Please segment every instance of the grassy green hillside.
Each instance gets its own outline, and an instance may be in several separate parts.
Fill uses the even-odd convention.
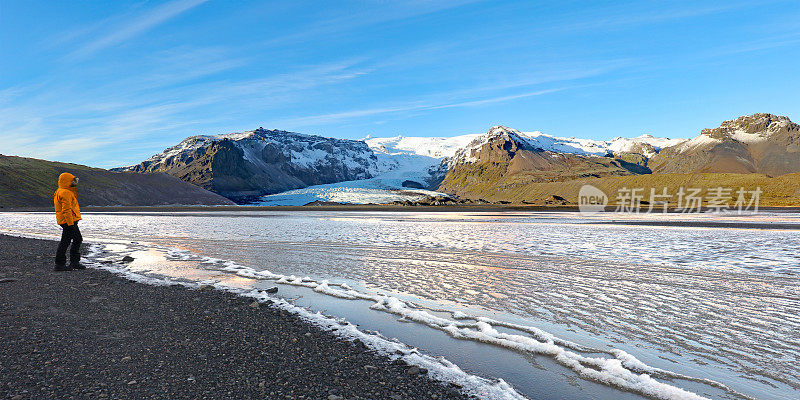
[[[0,155],[0,207],[53,207],[53,194],[57,187],[57,177],[63,172],[69,172],[80,178],[78,196],[81,205],[110,206],[116,205],[135,206],[182,204],[199,204],[210,205],[233,204],[230,200],[218,195],[165,174],[147,174],[115,172],[76,164],[55,162],[37,159]]]

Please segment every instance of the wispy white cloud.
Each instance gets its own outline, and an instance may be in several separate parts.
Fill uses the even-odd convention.
[[[594,3],[579,7],[564,7],[560,4],[511,2],[469,8],[473,0],[439,1],[356,1],[347,5],[304,10],[295,3],[269,4],[270,15],[253,13],[227,37],[210,38],[218,46],[200,47],[197,42],[208,42],[208,36],[198,35],[197,26],[213,26],[215,30],[241,18],[251,7],[219,7],[224,14],[198,24],[178,24],[177,16],[193,17],[206,0],[162,0],[141,2],[60,36],[50,47],[40,46],[45,57],[39,77],[22,76],[19,85],[0,89],[0,132],[3,152],[76,161],[84,157],[95,165],[114,166],[143,159],[151,149],[170,145],[190,134],[240,130],[260,125],[282,128],[317,126],[327,134],[351,135],[337,123],[374,124],[422,114],[437,119],[436,110],[473,107],[477,118],[482,106],[530,98],[576,87],[652,77],[652,69],[669,69],[716,54],[721,56],[796,45],[800,39],[788,30],[792,17],[782,23],[769,19],[769,33],[758,27],[738,26],[740,43],[692,41],[684,52],[683,43],[670,41],[667,50],[652,46],[644,52],[628,46],[632,40],[622,30],[647,31],[649,26],[746,9],[756,3],[734,2],[700,5],[685,1],[676,3]],[[172,41],[148,44],[148,53],[135,51],[136,57],[100,57],[109,49],[147,39],[157,28],[178,38],[197,38],[196,42],[172,48]],[[595,35],[610,32],[618,34],[593,46]],[[524,11],[525,20],[497,16],[513,16],[515,10]],[[56,49],[64,49],[65,58],[49,58]],[[466,21],[464,26],[452,26],[452,21]],[[715,53],[707,48],[725,44]]]
[[[147,157],[150,153],[137,153],[134,149],[150,150],[169,145],[175,140],[206,129],[219,121],[229,121],[226,126],[239,124],[235,115],[243,110],[286,104],[304,98],[313,97],[318,89],[355,79],[368,74],[370,70],[359,58],[305,67],[256,78],[233,80],[204,80],[190,81],[190,77],[238,66],[238,62],[229,63],[228,53],[214,48],[196,49],[180,48],[153,56],[159,60],[159,67],[92,87],[71,85],[67,82],[21,85],[0,90],[0,131],[3,137],[2,153],[74,162],[85,162],[105,168],[133,163]],[[215,112],[204,114],[195,111],[210,106]],[[119,153],[125,156],[115,158],[109,153]],[[119,152],[118,147],[130,150]],[[101,153],[102,161],[96,161]]]
[[[693,1],[654,2],[625,2],[597,3],[598,7],[587,7],[582,12],[567,14],[558,19],[552,20],[547,24],[533,28],[533,30],[566,32],[570,33],[619,29],[701,17],[744,9],[757,7],[761,4],[778,0],[758,2],[745,0],[746,1],[729,1],[708,5],[701,4]]]
[[[339,112],[302,116],[271,121],[269,126],[295,129],[299,127],[317,126],[378,115],[408,113],[465,107],[473,107],[527,98],[562,91],[570,88],[587,85],[578,83],[583,79],[601,76],[636,64],[637,60],[627,59],[613,59],[611,60],[595,60],[577,63],[551,62],[541,62],[531,65],[525,64],[527,71],[517,74],[502,74],[498,76],[475,77],[472,81],[462,84],[462,88],[425,95],[421,94],[414,100],[377,107],[364,108]],[[382,69],[396,65],[397,60],[415,59],[404,54],[398,54],[391,59],[377,62]],[[531,89],[537,86],[562,83],[560,87],[552,89]],[[516,91],[511,94],[496,94],[510,91]],[[411,50],[412,54],[418,50]]]
[[[310,126],[326,124],[337,122],[344,120],[384,114],[441,109],[476,106],[502,102],[552,93],[568,89],[565,87],[512,94],[514,95],[497,96],[486,98],[448,103],[438,103],[414,102],[403,105],[363,109],[301,117],[282,120],[272,123],[281,126]]]
[[[732,45],[727,45],[716,48],[706,52],[701,56],[704,58],[714,58],[760,51],[795,46],[800,45],[800,31],[793,32],[776,35],[772,35],[757,39],[739,43]]]
[[[208,1],[209,0],[172,0],[135,17],[128,21],[122,22],[118,28],[103,34],[99,37],[84,44],[80,47],[67,55],[67,59],[74,60],[83,58],[95,53],[105,48],[116,45],[139,35],[179,15]]]
[[[286,45],[307,40],[312,40],[350,33],[367,26],[388,23],[394,21],[412,18],[449,10],[485,0],[451,0],[443,1],[421,0],[380,2],[363,4],[359,12],[354,12],[350,9],[343,9],[343,13],[322,20],[312,21],[309,25],[300,27],[293,33],[277,37],[266,41],[261,45]]]

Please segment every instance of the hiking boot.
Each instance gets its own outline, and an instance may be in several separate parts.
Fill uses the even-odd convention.
[[[60,265],[62,264],[56,264],[54,268],[54,271],[70,271],[73,269],[72,266],[67,266],[66,264]]]
[[[71,263],[70,265],[71,269],[78,270],[83,270],[87,268],[83,265],[84,264],[79,263]]]

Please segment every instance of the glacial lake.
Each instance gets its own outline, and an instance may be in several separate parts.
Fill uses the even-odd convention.
[[[503,381],[527,398],[633,398],[800,399],[800,215],[791,213],[629,215],[606,213],[588,217],[566,212],[441,212],[203,211],[199,212],[85,213],[80,226],[96,267],[114,262],[116,267],[146,277],[164,277],[248,288],[279,287],[277,296],[299,306],[358,324],[360,329],[407,344],[434,358],[443,357],[467,373],[484,378],[467,389],[487,398],[513,398],[513,394],[485,387]],[[5,213],[0,213],[0,233],[55,239],[61,233],[51,213]],[[115,263],[126,253],[137,259],[131,264]],[[447,370],[430,372],[446,378]]]

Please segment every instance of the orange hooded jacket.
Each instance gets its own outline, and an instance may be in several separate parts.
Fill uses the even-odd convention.
[[[59,188],[54,192],[54,204],[58,224],[74,225],[75,222],[81,219],[80,209],[76,195],[77,189],[71,185],[75,176],[69,173],[63,173],[59,176],[58,183]]]

